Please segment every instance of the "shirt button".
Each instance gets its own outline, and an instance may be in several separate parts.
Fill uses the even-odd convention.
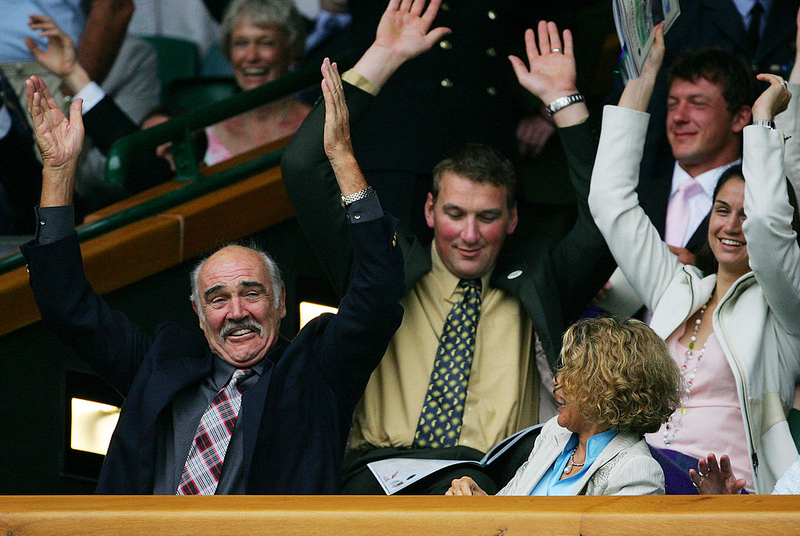
[[[444,50],[450,50],[454,47],[452,47],[452,43],[448,40],[443,40],[439,42],[439,44],[440,48]]]
[[[486,50],[486,54],[490,57],[495,57],[497,56],[497,52],[496,49],[490,47],[490,48]]]
[[[440,83],[442,87],[447,88],[449,88],[453,86],[453,84],[449,79],[445,78],[446,79],[442,79]]]
[[[470,443],[469,442],[468,440],[464,440],[462,441],[461,442],[461,443],[466,444]]]
[[[490,20],[496,20],[497,16],[495,12],[493,10],[489,10],[491,11],[488,11],[487,15]]]

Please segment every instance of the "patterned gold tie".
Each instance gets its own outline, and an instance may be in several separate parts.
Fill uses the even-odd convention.
[[[439,448],[456,446],[460,436],[466,395],[469,379],[475,343],[475,336],[481,309],[480,280],[461,280],[459,286],[463,291],[461,298],[456,302],[445,320],[428,388],[415,435],[413,446],[419,448]]]

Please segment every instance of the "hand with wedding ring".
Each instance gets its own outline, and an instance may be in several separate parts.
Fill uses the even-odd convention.
[[[547,105],[562,97],[578,93],[576,85],[576,68],[574,55],[572,33],[568,30],[563,30],[563,44],[557,25],[553,22],[539,21],[536,33],[530,28],[525,33],[525,40],[528,66],[517,56],[508,56],[516,75],[521,85]],[[588,109],[581,103],[563,109],[570,114],[560,113],[553,116],[559,126],[567,126],[558,122],[566,116],[579,115],[575,112],[580,112],[581,120],[588,116]],[[570,118],[571,123],[577,122],[576,118]]]
[[[765,120],[772,121],[774,117],[783,111],[787,108],[792,96],[788,89],[788,82],[779,76],[773,74],[759,73],[756,78],[770,84],[755,102],[752,108],[753,120]]]
[[[707,458],[700,458],[698,462],[698,470],[690,469],[689,474],[693,484],[697,489],[700,494],[707,495],[739,494],[746,484],[745,479],[737,479],[732,470],[730,459],[727,455],[722,455],[718,463],[715,455],[711,452]]]

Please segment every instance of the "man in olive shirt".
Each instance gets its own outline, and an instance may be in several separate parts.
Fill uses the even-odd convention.
[[[344,463],[344,493],[383,493],[366,463],[394,456],[477,460],[500,439],[555,412],[555,407],[540,408],[539,400],[552,400],[549,382],[558,359],[561,333],[593,296],[613,269],[613,262],[585,204],[596,143],[585,121],[589,114],[576,89],[571,37],[566,31],[563,49],[556,25],[539,24],[539,56],[532,31],[526,37],[530,70],[518,59],[511,60],[522,85],[551,106],[570,160],[572,179],[578,195],[579,216],[574,228],[560,243],[534,242],[515,255],[499,255],[505,238],[518,224],[513,171],[507,160],[486,146],[469,146],[436,166],[433,187],[425,206],[426,223],[434,230],[434,244],[424,247],[412,235],[397,236],[404,253],[406,293],[401,302],[405,310],[404,319],[356,410],[349,452]],[[302,228],[340,294],[346,287],[352,265],[352,249],[344,232],[344,220],[338,215],[334,174],[324,155],[322,139],[324,107],[317,105],[285,151],[282,166],[284,180]],[[423,10],[424,1],[402,2],[392,0],[381,20],[375,42],[343,77],[351,124],[356,126],[379,90],[401,64],[429,49],[450,30],[431,27],[440,3],[434,0]],[[439,353],[444,344],[443,328],[465,293],[462,281],[478,287],[480,310],[471,350],[471,365],[465,398],[455,409],[462,414],[451,443],[423,439],[432,375],[435,379]],[[446,474],[406,490],[415,493],[444,493],[453,477]],[[469,475],[494,490],[496,486],[489,476],[478,471]]]

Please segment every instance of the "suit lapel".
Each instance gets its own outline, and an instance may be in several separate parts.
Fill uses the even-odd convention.
[[[774,0],[772,6],[767,23],[754,58],[754,63],[760,63],[764,58],[768,56],[778,47],[785,44],[789,39],[796,27],[794,23],[797,12],[797,4],[788,0]]]
[[[746,30],[740,14],[731,0],[702,0],[702,8],[705,12],[703,16],[710,24],[717,27],[722,33],[728,37],[731,43],[742,53],[749,56],[749,52],[746,47]]]

